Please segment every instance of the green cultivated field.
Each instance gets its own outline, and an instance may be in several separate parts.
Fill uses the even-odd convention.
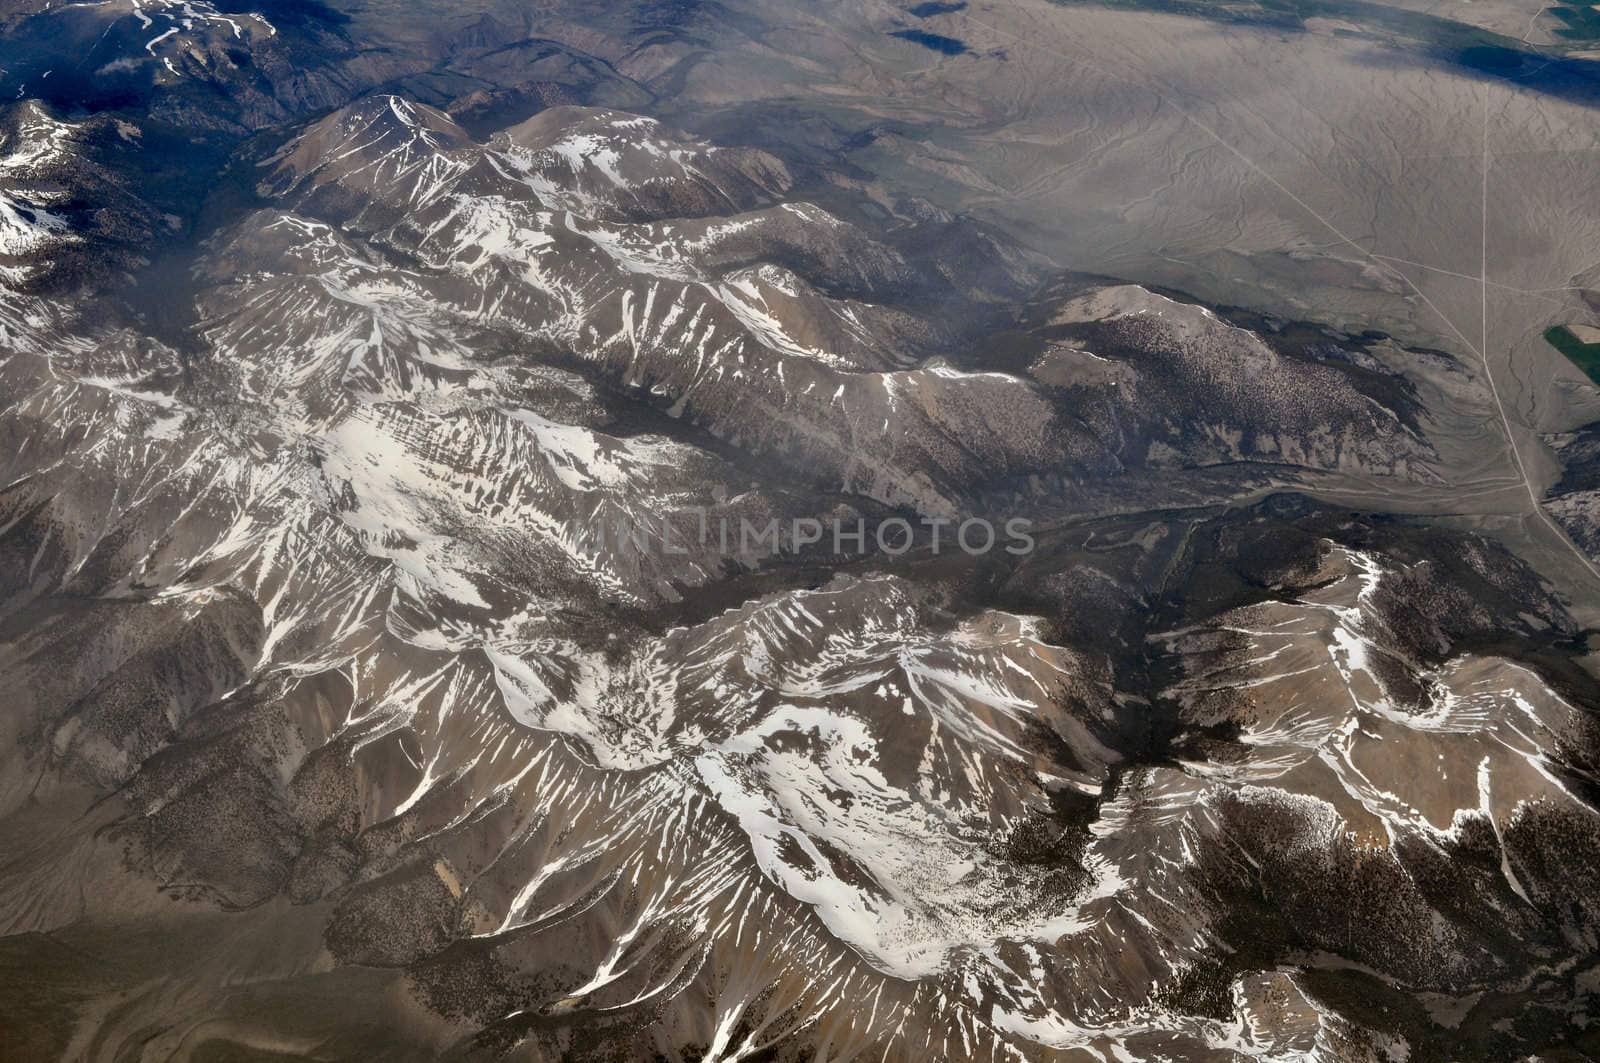
[[[1563,326],[1556,326],[1545,331],[1544,337],[1547,341],[1586,373],[1596,384],[1600,384],[1600,343],[1584,343],[1567,328]]]

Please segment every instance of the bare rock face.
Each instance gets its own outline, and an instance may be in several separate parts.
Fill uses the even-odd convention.
[[[743,121],[748,84],[704,85],[724,32],[771,58],[817,27],[696,4],[498,6],[423,23],[403,5],[117,2],[9,11],[0,131],[0,789],[0,1007],[28,1058],[637,1059],[1546,1059],[1583,1040],[1600,922],[1597,685],[1582,601],[1545,578],[1524,541],[1466,526],[1460,502],[1505,488],[1480,364],[1382,334],[1214,307],[1148,283],[1070,272],[1019,233],[895,186],[904,155],[962,189],[980,175],[919,108],[862,103],[882,56],[976,62],[980,44],[894,28],[839,53],[850,93],[810,60],[793,93],[826,102],[781,128]],[[1544,502],[1575,543],[1595,553],[1596,438],[1589,428],[1550,441],[1566,472]],[[700,122],[664,102],[693,86],[723,102]],[[920,4],[904,17],[951,32],[962,4]],[[1006,122],[996,100],[962,128]]]
[[[1265,461],[1320,469],[1365,472],[1438,482],[1428,465],[1435,456],[1418,425],[1416,404],[1403,377],[1380,369],[1284,356],[1259,335],[1222,321],[1212,311],[1132,286],[1098,289],[1069,299],[1052,313],[1046,328],[1085,349],[1089,365],[1078,352],[1051,352],[1034,371],[1064,387],[1083,386],[1101,393],[1122,419],[1137,425],[1147,448],[1141,458],[1155,465]]]
[[[1562,475],[1546,495],[1544,505],[1576,543],[1592,558],[1600,558],[1600,425],[1588,425],[1574,432],[1561,435],[1554,440],[1554,450],[1562,465]]]

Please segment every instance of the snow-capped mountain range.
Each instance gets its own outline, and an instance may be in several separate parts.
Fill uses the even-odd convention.
[[[0,908],[9,970],[45,972],[36,1005],[5,1036],[29,1059],[1420,1059],[1537,1052],[1550,1030],[1585,1024],[1600,918],[1596,687],[1569,600],[1503,546],[1471,529],[1312,499],[1321,491],[1451,493],[1461,467],[1441,424],[1481,420],[1493,397],[1475,364],[1382,335],[1260,320],[1136,283],[1074,272],[996,228],[811,160],[522,85],[460,92],[456,109],[384,90],[394,55],[355,58],[319,3],[253,12],[218,3],[110,0],[11,15],[13,101],[0,114],[0,810]],[[909,552],[729,548],[696,527],[891,520],[916,530]],[[975,517],[1026,522],[1033,550],[974,554],[932,548],[929,529]],[[44,72],[94,30],[93,79],[138,79],[137,91],[72,107]],[[667,525],[683,533],[681,551],[592,529]]]

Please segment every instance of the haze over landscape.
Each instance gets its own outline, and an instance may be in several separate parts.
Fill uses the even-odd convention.
[[[1600,13],[1532,0],[815,0],[83,0],[5,0],[0,29],[0,1060],[1053,1061],[1578,1061],[1600,1055],[1600,222]]]

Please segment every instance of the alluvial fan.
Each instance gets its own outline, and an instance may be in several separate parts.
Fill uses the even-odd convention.
[[[97,0],[0,12],[0,761],[0,1058],[22,1060],[1580,1060],[1600,1051],[1589,1006],[1600,977],[1600,683],[1592,651],[1600,575],[1600,396],[1551,350],[1497,349],[1499,300],[1587,300],[1587,288],[1491,277],[1488,131],[1467,188],[1483,262],[1410,278],[1434,237],[1389,222],[1381,188],[1355,214],[1269,176],[1286,156],[1233,148],[1234,120],[1202,122],[1167,79],[1217,59],[1203,34],[1127,61],[1128,42],[1221,16],[1162,5],[875,5],[398,3]],[[1580,92],[1532,75],[1509,88],[1440,43],[1499,33],[1393,7],[1279,15],[1244,4],[1220,25],[1339,57],[1354,37],[1387,92],[1417,63],[1508,108],[1538,92],[1586,115]],[[1167,182],[1131,205],[1104,190],[1045,224],[1031,204],[1086,172],[1144,173],[1122,153],[1178,134],[1208,130],[1204,146],[1146,160]],[[1075,25],[1115,43],[1091,64],[1048,42]],[[1308,224],[1248,200],[1262,173]],[[1076,99],[1083,126],[1056,129],[1058,99]],[[1466,283],[1479,334],[1460,328],[1459,290]]]

